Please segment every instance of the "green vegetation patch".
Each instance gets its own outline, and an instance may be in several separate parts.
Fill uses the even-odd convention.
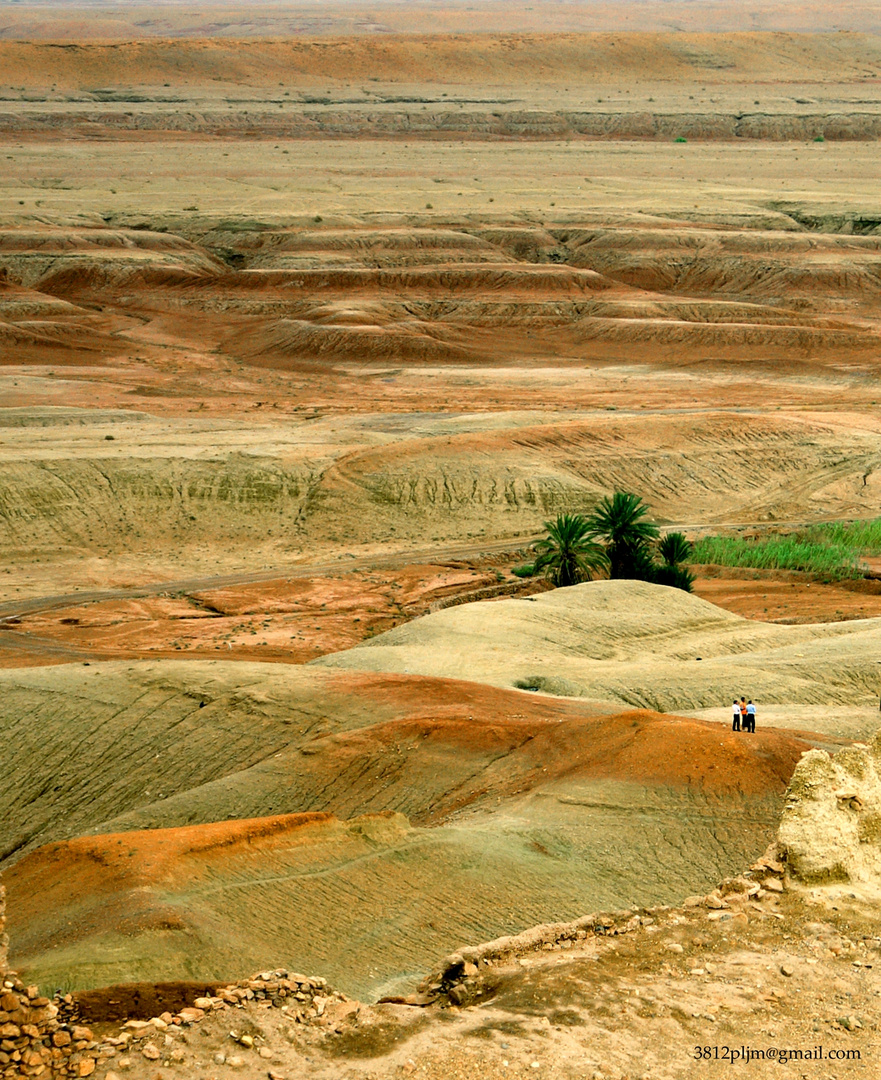
[[[881,552],[881,518],[870,521],[823,523],[786,535],[750,539],[737,537],[705,537],[694,542],[691,563],[763,569],[795,570],[811,573],[827,580],[838,580],[863,576],[864,569],[860,561],[862,556]]]
[[[533,576],[535,573],[535,568],[533,563],[525,563],[511,568],[511,573],[520,578],[525,578]]]
[[[809,539],[845,547],[861,555],[881,554],[881,517],[869,520],[848,522],[831,522],[818,524],[801,531],[798,535]]]

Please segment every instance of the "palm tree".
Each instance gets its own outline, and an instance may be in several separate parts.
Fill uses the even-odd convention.
[[[626,492],[615,492],[612,497],[605,496],[586,519],[587,535],[604,542],[609,565],[609,578],[637,578],[648,581],[651,577],[654,567],[649,546],[659,535],[658,526],[645,519],[650,509],[639,496]]]
[[[544,522],[549,535],[535,544],[535,548],[539,553],[534,564],[534,573],[544,571],[550,582],[559,587],[565,587],[590,579],[594,571],[607,569],[608,559],[602,546],[591,539],[588,522],[580,514],[564,514],[557,515],[556,520]]]
[[[659,584],[680,588],[687,592],[691,592],[693,583],[695,579],[690,570],[681,564],[687,561],[691,554],[692,546],[682,533],[674,532],[665,535],[661,540],[658,549],[663,561],[656,569],[653,581]]]
[[[685,562],[691,557],[692,546],[681,532],[672,532],[666,534],[661,540],[658,546],[659,553],[665,565],[670,566],[675,566]]]

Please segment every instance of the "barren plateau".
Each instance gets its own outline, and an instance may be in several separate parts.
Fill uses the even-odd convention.
[[[548,519],[622,489],[641,494],[662,530],[759,536],[817,522],[881,517],[881,196],[881,27],[871,4],[749,4],[675,3],[318,5],[0,4],[0,852],[11,974],[0,996],[0,1076],[279,1078],[517,1077],[695,1080],[710,1070],[693,1047],[719,1043],[860,1049],[799,1076],[875,1076],[878,1050],[878,793],[881,589],[877,574],[833,583],[803,573],[697,566],[694,595],[640,582],[598,581],[563,589],[515,573]],[[730,700],[744,693],[760,705],[755,735],[730,731]]]

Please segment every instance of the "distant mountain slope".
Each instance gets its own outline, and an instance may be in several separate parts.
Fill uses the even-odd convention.
[[[758,79],[837,82],[876,73],[881,57],[881,43],[872,35],[751,32],[732,34],[641,33],[487,34],[440,33],[258,41],[219,40],[207,34],[199,40],[154,41],[72,42],[66,45],[11,40],[0,43],[0,60],[8,80],[25,87],[92,88],[153,85],[175,87],[208,83],[214,80],[246,86],[314,85],[316,79],[343,80],[377,79],[381,82],[479,84],[483,86],[547,82],[563,84],[583,77],[595,81],[643,82],[655,79],[691,80],[701,74],[724,83]]]
[[[4,36],[57,40],[173,37],[256,38],[277,36],[354,34],[383,37],[394,33],[456,32],[613,31],[690,31],[795,30],[807,31],[876,30],[881,26],[877,6],[868,0],[847,0],[832,6],[822,0],[803,0],[795,5],[784,0],[753,0],[735,5],[719,0],[597,0],[501,4],[494,0],[448,0],[440,5],[432,0],[339,0],[284,0],[243,5],[222,0],[194,0],[173,4],[142,0],[121,5],[110,0],[34,3],[14,1],[2,4]]]

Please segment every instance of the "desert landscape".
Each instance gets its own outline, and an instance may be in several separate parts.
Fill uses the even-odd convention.
[[[0,3],[0,967],[0,1077],[369,1080],[543,1077],[559,1080],[697,1080],[738,1065],[758,1077],[871,1078],[879,1068],[881,825],[881,539],[869,540],[881,511],[881,22],[876,4],[622,0],[329,3],[48,2]],[[530,568],[548,520],[589,511],[614,491],[639,494],[662,534],[682,532],[692,546],[692,592],[625,577],[559,587]],[[850,544],[838,567],[700,558],[702,542],[748,554],[767,542],[829,544]],[[731,731],[731,698],[757,701],[757,732]]]

